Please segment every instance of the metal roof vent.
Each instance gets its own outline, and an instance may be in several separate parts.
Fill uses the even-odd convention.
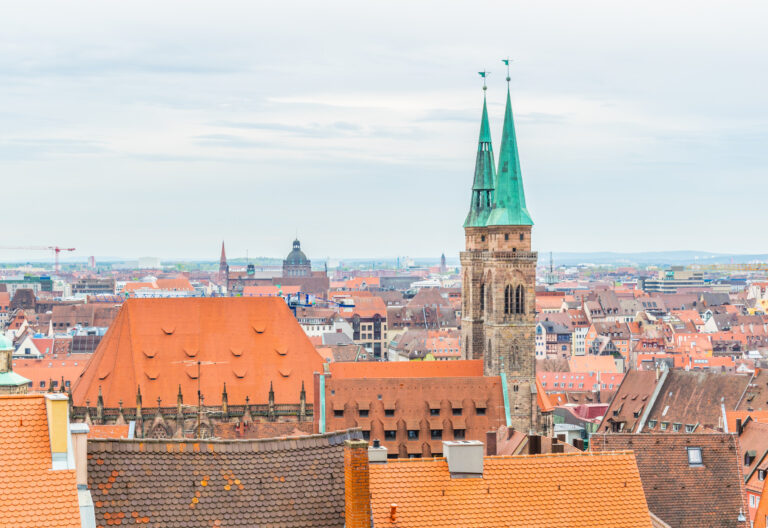
[[[443,453],[448,462],[448,466],[451,478],[482,478],[483,474],[484,452],[484,446],[483,442],[472,440],[465,441],[443,441]]]

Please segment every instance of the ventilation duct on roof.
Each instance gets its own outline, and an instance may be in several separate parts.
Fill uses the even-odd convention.
[[[483,473],[484,455],[484,443],[474,440],[467,441],[443,441],[443,452],[448,464],[449,471],[452,478],[482,478]]]

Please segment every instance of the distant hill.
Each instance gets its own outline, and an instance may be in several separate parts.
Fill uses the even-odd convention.
[[[676,265],[746,263],[757,261],[763,262],[768,261],[768,254],[729,254],[698,251],[659,251],[657,252],[641,252],[633,253],[611,252],[553,252],[553,258],[555,265],[599,264],[612,265]],[[539,252],[539,262],[549,261],[549,253]]]

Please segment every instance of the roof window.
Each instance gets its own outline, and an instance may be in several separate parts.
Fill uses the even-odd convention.
[[[703,461],[702,452],[700,447],[687,447],[687,454],[689,466],[703,466]]]

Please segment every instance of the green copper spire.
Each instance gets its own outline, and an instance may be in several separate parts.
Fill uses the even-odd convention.
[[[506,106],[497,176],[495,183],[495,194],[494,207],[487,221],[487,225],[534,225],[526,206],[512,111],[509,84],[508,86]],[[511,80],[508,75],[507,81]]]
[[[485,97],[485,92],[487,88],[484,83],[484,99],[477,155],[470,210],[464,223],[464,227],[484,227],[487,220],[493,204],[494,183],[496,178],[495,172],[493,151]],[[488,72],[480,72],[484,79]]]

